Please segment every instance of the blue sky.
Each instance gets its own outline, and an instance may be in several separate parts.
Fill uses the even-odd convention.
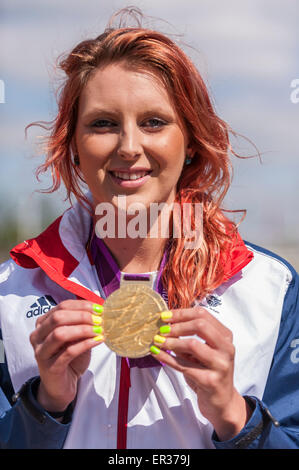
[[[225,207],[229,209],[247,209],[247,216],[240,228],[241,234],[253,243],[269,246],[287,243],[299,244],[299,217],[298,194],[299,154],[298,149],[299,105],[291,102],[291,81],[299,77],[298,16],[298,2],[278,0],[187,0],[183,1],[173,0],[135,0],[134,5],[140,7],[145,14],[170,22],[152,21],[151,25],[167,33],[180,35],[177,40],[198,66],[211,91],[218,114],[237,132],[252,140],[263,155],[263,165],[257,159],[239,160],[233,157],[234,177],[231,189],[225,201]],[[44,179],[42,185],[37,184],[33,171],[43,158],[37,155],[36,139],[42,130],[30,130],[27,142],[24,138],[24,127],[32,121],[53,119],[56,108],[54,93],[57,80],[54,64],[58,55],[69,50],[79,41],[99,34],[108,22],[110,16],[116,9],[126,6],[131,2],[101,0],[42,0],[2,0],[0,8],[0,79],[5,83],[5,103],[0,103],[0,154],[1,162],[0,185],[0,214],[8,210],[16,215],[25,226],[38,226],[38,203],[45,198],[50,202],[54,216],[64,208],[63,193],[47,196],[34,193],[36,189],[47,186],[49,179]],[[235,149],[244,155],[254,153],[253,147],[241,139]]]

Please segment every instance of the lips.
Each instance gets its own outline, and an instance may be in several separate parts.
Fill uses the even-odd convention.
[[[123,188],[130,188],[132,189],[141,186],[147,182],[153,170],[151,170],[144,168],[136,168],[126,169],[119,168],[108,171],[111,177],[113,182],[117,185]]]
[[[116,178],[125,181],[131,181],[140,179],[151,173],[152,170],[140,169],[132,170],[111,170],[109,173]]]

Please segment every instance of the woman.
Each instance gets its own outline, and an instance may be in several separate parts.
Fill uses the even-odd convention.
[[[69,198],[74,195],[78,201],[40,235],[17,246],[11,252],[12,259],[1,266],[1,326],[6,356],[2,369],[2,415],[0,420],[1,442],[3,448],[290,448],[299,447],[296,375],[297,371],[296,343],[299,333],[298,306],[298,276],[292,267],[275,255],[241,240],[234,223],[226,217],[220,207],[230,183],[229,128],[215,113],[201,76],[189,59],[172,40],[157,32],[139,28],[110,28],[97,38],[81,42],[60,64],[67,77],[59,98],[59,110],[47,147],[47,160],[40,170],[52,169],[54,191],[64,182]],[[104,299],[120,286],[120,273],[132,274],[151,273],[155,279],[154,287],[168,303],[168,310],[160,317],[166,324],[153,339],[150,356],[135,360],[127,360],[118,356],[107,347],[101,321]],[[120,198],[126,206],[141,204],[149,224],[152,203],[188,205],[192,208],[190,227],[195,228],[195,204],[202,206],[202,223],[199,244],[186,249],[187,235],[175,237],[172,222],[177,222],[171,211],[166,214],[170,234],[150,237],[147,224],[146,236],[134,239],[126,232],[133,217],[128,210],[121,219]],[[97,230],[102,217],[101,204],[109,204],[114,210],[113,225],[116,235],[102,239]],[[90,189],[85,195],[81,181]]]

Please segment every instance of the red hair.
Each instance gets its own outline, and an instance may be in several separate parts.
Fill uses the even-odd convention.
[[[114,62],[123,62],[140,70],[152,72],[161,78],[186,129],[192,153],[191,164],[184,166],[179,182],[176,201],[182,205],[184,202],[201,203],[203,208],[203,238],[199,248],[193,250],[184,249],[185,239],[169,237],[169,258],[163,272],[163,282],[168,291],[169,308],[189,308],[197,297],[202,298],[221,284],[224,274],[220,253],[226,251],[237,225],[224,216],[221,204],[231,182],[232,170],[229,154],[232,150],[229,139],[230,128],[215,112],[205,84],[199,72],[184,52],[169,38],[159,32],[139,27],[137,28],[126,28],[109,28],[98,37],[81,42],[66,57],[61,59],[58,65],[66,74],[66,78],[61,89],[58,104],[58,114],[48,127],[42,122],[29,124],[50,128],[51,132],[46,144],[47,160],[37,169],[37,175],[51,168],[53,185],[48,191],[53,192],[64,182],[69,200],[72,194],[86,207],[90,205],[80,186],[81,177],[72,157],[71,144],[75,132],[80,94],[91,75],[98,67]]]

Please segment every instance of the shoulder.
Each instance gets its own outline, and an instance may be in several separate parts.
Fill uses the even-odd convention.
[[[279,293],[280,291],[283,302],[282,309],[282,320],[292,312],[294,319],[299,313],[299,276],[295,268],[287,260],[275,253],[267,249],[249,242],[245,241],[244,242],[248,249],[254,253],[254,259],[252,267],[255,271],[259,271],[257,277],[263,280],[273,287],[271,288]],[[297,320],[299,322],[299,314]]]
[[[285,283],[285,287],[288,288],[291,282],[295,282],[298,278],[298,274],[293,266],[285,259],[279,255],[265,248],[244,240],[245,245],[249,250],[253,252],[254,256],[252,261],[250,264],[252,269],[259,272],[260,276],[272,283],[273,285],[277,283],[280,284]]]
[[[6,282],[11,276],[14,272],[17,266],[12,259],[8,259],[7,261],[3,262],[0,266],[0,285]]]
[[[27,268],[20,266],[12,259],[9,259],[0,265],[0,297],[1,305],[3,301],[15,303],[16,299],[24,296],[28,291],[33,284],[40,283],[42,279],[43,275],[42,271],[39,267],[31,268]]]
[[[272,266],[285,272],[289,273],[293,277],[299,276],[298,275],[294,267],[285,259],[279,255],[263,247],[254,244],[245,240],[244,241],[247,248],[254,253],[256,259],[257,258],[266,265]]]

